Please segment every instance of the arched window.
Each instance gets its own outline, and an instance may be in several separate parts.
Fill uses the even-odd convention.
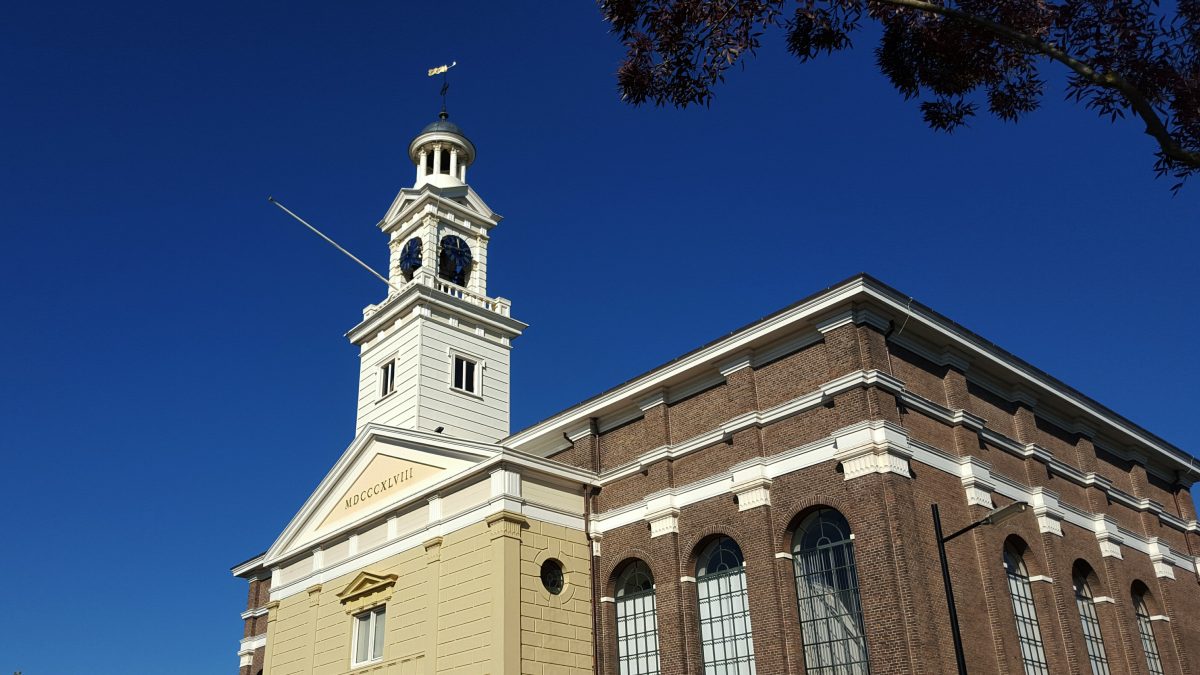
[[[644,561],[636,560],[626,564],[616,580],[615,598],[616,612],[616,624],[619,670],[621,675],[656,675],[660,672],[655,589],[652,573]]]
[[[1015,542],[1010,542],[1004,546],[1003,558],[1016,624],[1024,671],[1028,675],[1049,675],[1050,671],[1048,667],[1033,599],[1029,576],[1023,558],[1024,550]]]
[[[848,522],[838,511],[823,508],[807,516],[796,530],[793,539],[793,560],[803,641],[806,672],[816,675],[864,675],[869,672],[868,658],[852,538]]]
[[[1145,598],[1148,593],[1147,589],[1139,584],[1135,584],[1132,595],[1139,632],[1149,671],[1153,675],[1165,675],[1162,665],[1153,631],[1153,628]]]
[[[715,539],[702,550],[697,561],[696,580],[699,604],[701,643],[706,675],[754,675],[755,669],[743,553],[732,539],[723,536]]]
[[[448,235],[441,240],[441,247],[438,273],[440,278],[460,286],[466,286],[473,264],[472,252],[466,242],[458,236]]]
[[[1093,675],[1106,675],[1110,673],[1103,640],[1090,584],[1088,580],[1090,569],[1079,563],[1073,573],[1073,586],[1076,605],[1079,613],[1088,656]]]
[[[407,281],[411,281],[416,270],[420,268],[422,264],[422,240],[418,237],[414,237],[405,243],[401,251],[400,262],[400,268],[404,278]]]

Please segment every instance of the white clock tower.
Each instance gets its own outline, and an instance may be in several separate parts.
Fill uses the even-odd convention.
[[[356,430],[371,424],[435,432],[470,440],[495,442],[509,435],[509,353],[512,341],[527,326],[511,317],[509,300],[488,296],[487,285],[489,233],[501,220],[466,182],[466,174],[477,153],[473,144],[443,110],[438,120],[426,126],[410,144],[408,153],[417,170],[413,188],[402,188],[378,226],[389,236],[391,288],[385,301],[364,308],[364,319],[347,336],[362,351]]]

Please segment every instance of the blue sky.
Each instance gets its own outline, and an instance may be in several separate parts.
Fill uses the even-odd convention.
[[[0,555],[0,673],[234,673],[244,587],[227,568],[265,549],[352,438],[357,356],[343,336],[384,288],[266,202],[271,193],[382,270],[386,241],[374,226],[398,189],[412,183],[406,143],[438,111],[437,87],[423,70],[455,59],[450,110],[479,148],[470,182],[506,220],[493,234],[488,284],[530,327],[513,351],[513,427],[523,426],[861,270],[870,272],[1193,453],[1185,425],[1194,413],[1198,214],[1200,182],[1172,198],[1169,181],[1153,179],[1150,141],[1133,121],[1110,124],[1062,100],[1057,71],[1044,109],[1015,127],[985,118],[952,136],[934,134],[872,68],[871,45],[803,67],[774,41],[718,91],[711,109],[634,109],[619,102],[612,74],[622,53],[591,3],[44,3],[10,5],[0,29],[0,243],[5,374],[0,383],[4,555]]]

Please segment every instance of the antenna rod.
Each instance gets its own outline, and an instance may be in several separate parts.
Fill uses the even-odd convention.
[[[327,236],[273,198],[273,196],[269,196],[268,200],[330,244],[390,287],[395,288],[389,280]]]

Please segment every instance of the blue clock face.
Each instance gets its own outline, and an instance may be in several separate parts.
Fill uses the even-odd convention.
[[[448,235],[442,239],[438,273],[440,278],[460,286],[466,286],[473,263],[471,250],[464,240],[454,235]]]
[[[400,264],[400,268],[406,281],[411,281],[414,273],[422,264],[422,242],[420,238],[415,237],[406,242],[401,252]]]

